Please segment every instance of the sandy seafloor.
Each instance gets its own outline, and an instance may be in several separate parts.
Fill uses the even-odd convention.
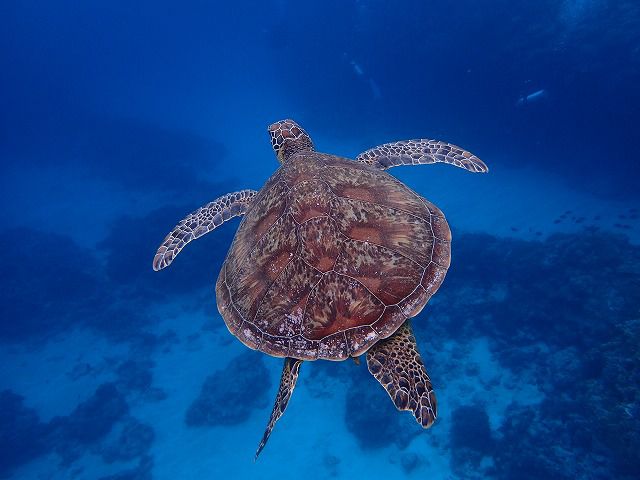
[[[473,329],[458,340],[453,336],[425,338],[429,331],[431,302],[415,321],[418,340],[438,395],[439,417],[435,426],[421,433],[408,413],[396,414],[382,389],[367,372],[365,364],[317,362],[304,364],[295,394],[258,462],[252,458],[272,407],[281,368],[281,360],[263,357],[271,383],[242,421],[232,425],[187,427],[184,414],[197,396],[206,377],[215,371],[225,371],[223,381],[232,384],[241,373],[224,367],[247,349],[229,334],[214,306],[213,283],[216,274],[207,263],[201,266],[211,279],[192,292],[175,294],[170,281],[161,284],[161,296],[145,306],[151,319],[144,331],[166,339],[147,349],[125,339],[110,340],[90,329],[76,328],[25,344],[17,344],[0,350],[1,389],[8,389],[24,397],[24,405],[35,410],[41,422],[72,413],[75,406],[89,398],[101,383],[118,381],[114,368],[129,359],[150,361],[152,381],[140,390],[125,392],[129,416],[153,427],[154,439],[142,456],[125,461],[105,462],[101,455],[104,445],[118,441],[116,432],[121,418],[104,437],[79,449],[66,465],[58,453],[48,452],[16,468],[9,478],[57,479],[130,478],[254,478],[275,479],[318,478],[362,478],[365,471],[374,478],[463,478],[459,471],[452,470],[451,411],[474,400],[484,405],[493,434],[497,436],[510,404],[539,407],[545,397],[535,378],[513,372],[498,361],[492,353],[491,340],[481,328]],[[498,238],[540,242],[557,233],[578,234],[593,226],[617,234],[619,218],[635,206],[602,200],[564,185],[561,180],[529,169],[496,168],[487,175],[473,175],[446,165],[396,168],[391,172],[441,207],[454,230],[452,271],[459,267],[456,256],[456,238],[469,233],[487,233]],[[28,198],[27,192],[10,192],[19,201],[32,202],[21,216],[15,211],[9,222],[68,235],[77,243],[92,250],[104,239],[105,228],[124,212],[142,218],[158,205],[153,195],[133,195],[88,177],[76,178],[71,170],[65,177],[66,187],[44,203]],[[387,415],[398,415],[405,430],[401,446],[391,437],[378,446],[363,448],[346,425],[346,396],[352,386],[348,378],[356,373],[370,391],[388,403]],[[33,187],[46,193],[59,187],[60,171],[15,170],[6,180],[5,188],[24,184],[24,176],[34,179]],[[482,478],[494,465],[489,451],[470,472]],[[623,232],[634,246],[640,244],[640,222]],[[272,169],[278,165],[265,147],[256,151]],[[348,145],[322,145],[326,151],[350,153]],[[233,222],[222,227],[230,233],[238,224]],[[486,295],[504,296],[499,287]],[[243,161],[232,154],[228,165]],[[198,243],[210,242],[218,230]],[[222,401],[217,408],[236,408]],[[266,143],[266,138],[256,138],[254,144]],[[544,355],[545,345],[539,345],[538,355]],[[260,362],[260,354],[254,352],[251,358]],[[149,266],[154,251],[147,252]],[[189,247],[180,256],[191,254]],[[231,177],[229,184],[241,182]]]

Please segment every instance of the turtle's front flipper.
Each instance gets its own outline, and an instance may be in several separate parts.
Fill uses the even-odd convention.
[[[167,267],[184,247],[185,245],[218,227],[224,222],[234,217],[242,215],[246,212],[257,192],[249,189],[227,194],[200,208],[180,221],[168,235],[158,249],[153,261],[153,269],[157,271]]]
[[[451,164],[475,173],[488,173],[488,167],[477,157],[471,153],[451,144],[441,141],[425,139],[416,139],[383,144],[363,152],[356,157],[356,161],[371,165],[382,170],[401,165],[408,165],[429,164],[440,162]]]
[[[425,428],[429,428],[435,420],[437,412],[436,401],[431,382],[417,349],[416,341],[408,321],[406,321],[392,336],[375,344],[367,353],[367,361],[368,369],[387,391],[398,410],[410,410],[418,422]]]
[[[267,426],[261,441],[255,455],[255,459],[257,459],[268,440],[272,430],[279,418],[283,415],[296,383],[298,376],[300,367],[302,360],[295,359],[288,357],[285,360],[280,382],[279,390],[277,394],[274,406]]]

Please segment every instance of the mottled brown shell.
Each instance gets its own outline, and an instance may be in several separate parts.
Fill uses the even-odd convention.
[[[450,229],[441,211],[386,172],[350,160],[309,151],[296,154],[276,171],[256,197],[242,221],[221,271],[216,286],[218,308],[230,331],[249,347],[280,358],[285,356],[308,360],[320,359],[339,360],[362,354],[378,341],[394,333],[406,320],[418,314],[442,282],[450,263]]]

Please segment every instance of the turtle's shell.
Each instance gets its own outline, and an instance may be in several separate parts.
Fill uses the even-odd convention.
[[[320,359],[340,360],[363,353],[379,340],[390,336],[407,319],[417,315],[442,283],[450,262],[450,229],[441,211],[389,174],[351,160],[314,152],[303,152],[295,155],[277,170],[258,194],[242,221],[220,273],[216,287],[218,308],[230,331],[249,347],[280,358],[285,356],[308,360]]]

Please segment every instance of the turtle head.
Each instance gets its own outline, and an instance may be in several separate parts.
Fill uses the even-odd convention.
[[[303,151],[313,151],[314,147],[310,137],[303,128],[299,126],[296,122],[290,119],[286,119],[271,124],[268,128],[273,149],[280,163],[284,163],[287,160],[295,153]]]

